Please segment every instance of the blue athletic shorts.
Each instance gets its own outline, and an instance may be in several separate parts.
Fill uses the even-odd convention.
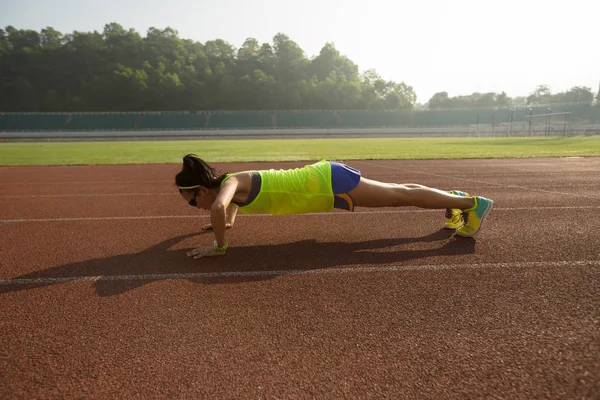
[[[348,193],[358,186],[361,176],[360,171],[341,163],[334,162],[330,162],[332,179],[332,187],[334,195],[334,207],[340,209],[351,211],[354,211],[354,201]]]

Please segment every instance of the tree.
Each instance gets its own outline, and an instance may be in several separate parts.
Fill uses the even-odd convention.
[[[527,97],[523,96],[519,96],[512,99],[512,101],[510,105],[517,106],[526,106],[528,103]]]
[[[480,95],[476,100],[474,105],[476,106],[474,107],[494,107],[497,103],[497,94],[492,92],[488,92],[490,93],[485,93]]]
[[[12,52],[12,44],[10,40],[7,32],[6,32],[2,29],[0,29],[0,57],[5,54]]]
[[[285,34],[279,33],[273,37],[274,61],[274,69],[273,74],[279,84],[276,96],[277,100],[282,108],[295,109],[300,108],[302,103],[301,93],[301,82],[307,78],[307,68],[308,62],[302,49]]]
[[[540,105],[549,103],[552,95],[549,86],[545,85],[538,85],[532,94],[527,97],[527,105]]]
[[[113,22],[105,25],[102,31],[61,33],[49,26],[38,32],[8,26],[0,32],[0,110],[28,111],[184,110],[237,109],[399,109],[412,107],[416,100],[414,90],[407,84],[383,79],[373,70],[359,75],[358,66],[336,49],[334,43],[326,43],[314,59],[309,60],[299,45],[282,32],[274,36],[271,43],[260,43],[254,38],[247,38],[239,49],[221,39],[210,40],[205,43],[180,38],[176,29],[150,27],[144,37],[134,30]]]
[[[275,59],[275,55],[272,46],[268,43],[263,43],[259,51],[258,56],[258,60],[261,70],[265,72],[268,75],[273,75],[274,73]]]
[[[259,54],[260,50],[260,46],[257,40],[253,38],[247,38],[237,53],[237,62],[236,75],[250,79],[251,76],[256,69],[260,69]]]
[[[10,99],[10,104],[14,106],[17,110],[24,111],[35,111],[38,107],[38,99],[36,90],[33,84],[25,78],[21,77],[18,77],[5,86],[3,91],[7,99]]]
[[[449,97],[447,92],[439,92],[434,94],[428,103],[428,108],[432,110],[437,109],[443,108],[447,108],[448,100],[449,102]]]
[[[359,108],[364,109],[369,109],[378,108],[378,104],[381,98],[382,92],[385,87],[385,82],[375,70],[371,69],[365,71],[360,77],[360,82],[362,94],[361,99],[359,104]]]
[[[566,103],[579,103],[577,102],[586,103],[592,103],[594,97],[593,93],[589,87],[575,86],[570,89],[563,94],[561,92],[560,101]]]
[[[416,95],[412,87],[405,84],[404,82],[396,83],[392,81],[387,81],[385,88],[385,93],[382,99],[383,106],[382,108],[390,110],[405,109],[411,109],[416,101]]]
[[[56,51],[62,46],[63,42],[63,36],[61,32],[57,31],[51,27],[46,28],[41,30],[41,46],[43,50],[50,51]]]
[[[220,39],[216,40],[205,42],[204,48],[204,52],[208,59],[211,69],[216,67],[218,64],[223,63],[224,66],[229,69],[235,65],[235,50],[233,46],[227,42]]]
[[[12,52],[30,54],[37,52],[41,49],[41,37],[38,32],[31,30],[18,30],[12,26],[8,26],[5,33],[11,45]]]
[[[252,38],[247,38],[240,49],[238,51],[237,56],[238,60],[245,60],[243,61],[252,60],[258,60],[260,49],[259,43],[256,39]]]
[[[506,107],[510,106],[510,99],[504,91],[503,92],[496,96],[496,106],[499,107]]]
[[[321,50],[319,55],[311,62],[308,70],[310,75],[316,75],[319,81],[325,80],[332,72],[334,72],[339,75],[344,75],[349,80],[351,80],[358,76],[358,67],[346,57],[341,55],[332,43],[327,43]]]
[[[468,108],[483,108],[506,107],[512,104],[513,100],[504,92],[498,94],[493,92],[483,93],[475,92],[469,95],[465,95],[453,97],[449,97],[447,92],[438,92],[432,96],[428,103],[428,108],[432,110],[437,109]]]

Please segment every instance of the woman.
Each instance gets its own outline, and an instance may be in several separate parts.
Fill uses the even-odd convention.
[[[217,256],[225,254],[228,246],[225,239],[225,229],[232,227],[238,210],[245,214],[263,213],[277,215],[328,212],[335,208],[353,211],[355,207],[393,207],[410,206],[432,209],[446,209],[446,228],[455,229],[458,235],[471,238],[479,231],[485,218],[493,208],[493,200],[457,191],[448,192],[416,184],[405,184],[385,183],[361,177],[361,172],[344,164],[323,160],[300,168],[281,170],[253,170],[221,175],[194,154],[184,156],[182,169],[175,178],[180,193],[190,206],[209,210],[211,221],[204,229],[213,229],[215,239],[213,247],[194,249],[186,254],[191,257]]]

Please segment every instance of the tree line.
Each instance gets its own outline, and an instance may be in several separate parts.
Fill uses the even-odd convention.
[[[507,96],[505,92],[499,94],[491,92],[489,93],[474,93],[470,95],[463,96],[449,97],[447,92],[439,92],[433,95],[427,104],[428,109],[453,109],[460,108],[493,107],[532,106],[559,104],[579,104],[583,103],[590,104],[594,101],[594,95],[589,87],[576,86],[566,91],[553,94],[548,85],[540,85],[528,96],[511,98]],[[596,97],[600,102],[600,89]]]
[[[271,43],[259,43],[255,38],[247,38],[239,49],[221,39],[211,40],[204,43],[180,38],[176,30],[151,28],[144,37],[132,29],[127,30],[117,23],[104,25],[103,31],[62,33],[50,27],[40,30],[20,30],[10,26],[0,30],[0,111],[153,111],[323,109],[385,109],[390,110],[411,109],[417,106],[416,92],[409,84],[383,79],[374,69],[360,73],[356,64],[338,51],[332,43],[326,43],[317,56],[309,59],[298,44],[282,33],[275,35]],[[425,104],[429,109],[446,108],[508,106],[523,101],[533,104],[541,102],[569,102],[594,101],[590,88],[576,87],[567,92],[553,95],[547,86],[541,86],[527,98],[512,99],[504,93],[474,93],[468,96],[449,97],[446,92],[438,92]]]

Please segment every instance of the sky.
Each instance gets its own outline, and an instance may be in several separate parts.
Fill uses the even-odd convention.
[[[316,56],[325,43],[330,42],[342,53],[358,65],[360,71],[375,69],[384,79],[404,82],[415,89],[418,103],[426,103],[435,92],[447,91],[450,96],[466,95],[476,92],[506,92],[510,97],[527,96],[539,85],[549,85],[553,93],[565,91],[574,86],[588,86],[597,94],[600,82],[599,18],[600,1],[571,0],[567,2],[555,2],[532,0],[504,0],[500,2],[484,0],[416,0],[409,2],[394,0],[307,0],[299,1],[277,0],[56,0],[0,0],[0,27],[11,25],[18,29],[38,30],[50,26],[64,33],[79,31],[102,31],[105,24],[115,21],[127,29],[132,28],[144,36],[149,27],[177,29],[180,37],[201,42],[220,38],[239,48],[249,36],[271,44],[273,36],[280,32],[286,34],[301,47],[309,58]]]

